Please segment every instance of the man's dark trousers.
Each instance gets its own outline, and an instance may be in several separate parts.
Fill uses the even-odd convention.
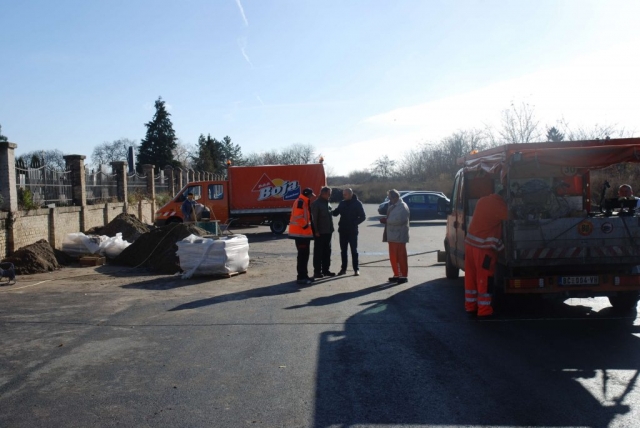
[[[326,273],[330,271],[331,246],[332,232],[327,234],[321,234],[315,237],[314,246],[313,264],[314,268],[314,274],[316,275]]]
[[[310,254],[310,250],[311,238],[295,238],[295,244],[298,252],[297,259],[297,279],[300,280],[309,278],[308,271],[308,263]]]
[[[341,270],[346,270],[348,263],[348,258],[347,251],[348,245],[351,249],[352,261],[354,272],[357,271],[359,266],[358,261],[358,254],[357,247],[358,235],[358,231],[351,231],[349,232],[339,232],[339,236],[342,262],[341,266]]]

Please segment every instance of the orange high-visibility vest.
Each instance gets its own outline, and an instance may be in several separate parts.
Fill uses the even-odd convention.
[[[465,243],[477,248],[490,249],[500,251],[504,249],[504,245],[502,241],[502,221],[508,219],[508,211],[507,204],[501,196],[496,194],[491,195],[480,198],[477,203],[474,213],[465,238]]]
[[[313,239],[313,231],[311,225],[311,219],[309,209],[310,199],[301,194],[300,197],[294,202],[289,223],[289,231],[288,233],[290,238],[306,238]]]

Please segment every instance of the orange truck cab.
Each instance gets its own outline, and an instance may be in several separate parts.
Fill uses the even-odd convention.
[[[272,231],[277,234],[283,234],[287,227],[292,206],[304,188],[311,187],[317,195],[321,187],[326,186],[326,177],[323,164],[304,164],[298,165],[249,166],[230,166],[227,171],[228,180],[210,181],[200,181],[188,183],[172,200],[157,210],[155,224],[159,226],[184,220],[181,207],[188,193],[193,193],[196,200],[211,211],[210,219],[226,223],[231,220],[243,224],[269,224]]]
[[[456,279],[465,262],[465,238],[478,199],[505,187],[509,219],[503,222],[502,235],[505,250],[499,253],[494,282],[494,294],[544,295],[557,298],[607,296],[614,309],[635,309],[640,296],[640,205],[635,198],[621,198],[616,194],[617,186],[609,186],[608,180],[619,186],[627,180],[619,175],[620,168],[608,167],[640,162],[640,138],[506,145],[472,154],[457,160],[462,167],[456,175],[447,220],[444,252],[439,252],[438,259],[445,263],[446,277]]]

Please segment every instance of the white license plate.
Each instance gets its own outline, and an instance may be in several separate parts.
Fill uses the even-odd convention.
[[[568,277],[559,277],[559,285],[595,285],[599,284],[599,276],[570,276]]]

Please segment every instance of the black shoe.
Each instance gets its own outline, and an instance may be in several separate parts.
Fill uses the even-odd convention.
[[[308,277],[310,278],[303,279],[299,279],[295,282],[298,284],[303,285],[307,285],[312,283],[315,281],[314,278]]]
[[[337,274],[338,276],[345,275],[346,273],[346,269],[341,269]]]
[[[494,320],[495,319],[494,314],[490,314],[492,315],[478,316],[477,315],[477,320],[482,321],[490,320]]]
[[[323,272],[323,275],[327,277],[335,277],[336,275],[337,274],[329,271],[325,271],[327,272]]]
[[[391,277],[389,277],[388,280],[390,282],[397,282],[399,279],[399,277],[395,276]]]
[[[397,281],[397,284],[401,284],[406,283],[408,282],[408,278],[406,277],[399,277]]]
[[[359,270],[355,270],[354,272],[354,276],[360,276],[360,272]]]
[[[467,317],[470,319],[475,319],[477,316],[477,312],[475,311],[466,311]]]
[[[320,274],[322,273],[317,273],[316,275],[315,273],[313,278],[318,279],[320,279],[324,277],[326,275]]]

